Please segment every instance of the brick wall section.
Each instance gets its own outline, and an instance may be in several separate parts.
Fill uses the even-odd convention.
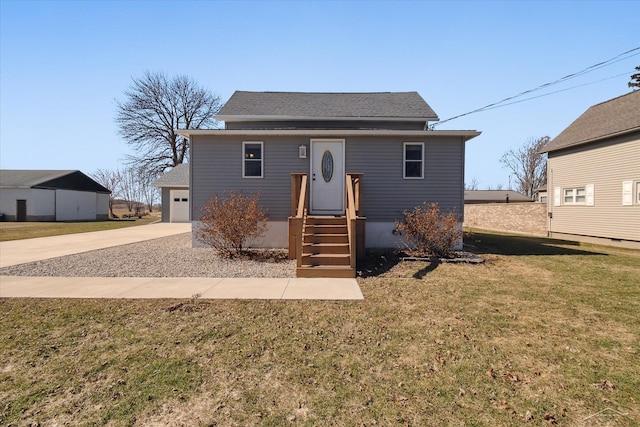
[[[547,205],[539,203],[514,203],[508,204],[493,203],[489,204],[471,204],[465,205],[464,216],[464,227],[475,228],[546,236],[547,232]]]

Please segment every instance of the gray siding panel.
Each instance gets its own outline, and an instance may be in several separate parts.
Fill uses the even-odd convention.
[[[463,194],[464,144],[459,138],[454,140],[443,138],[423,140],[351,138],[347,141],[346,153],[347,161],[347,172],[364,172],[362,187],[363,214],[371,221],[392,221],[402,218],[404,212],[424,203],[438,202],[442,212],[454,210],[462,215],[463,211]],[[403,142],[425,142],[425,158],[424,179],[403,179]]]
[[[549,210],[554,213],[550,223],[550,232],[619,239],[640,241],[640,204],[636,203],[630,206],[622,206],[622,181],[640,182],[640,135],[616,138],[612,141],[595,143],[550,153],[548,162],[549,176],[548,194]],[[565,205],[562,201],[560,206],[554,206],[555,188],[561,187],[561,202],[563,188],[583,187],[588,184],[594,184],[594,205]]]
[[[404,138],[387,137],[345,137],[346,173],[364,173],[362,189],[363,214],[371,221],[387,222],[401,219],[403,211],[408,210],[425,202],[438,202],[443,211],[456,210],[462,217],[464,190],[464,143],[460,137],[439,137],[408,140]],[[192,138],[192,219],[197,220],[202,207],[214,193],[222,194],[236,189],[248,193],[261,192],[261,205],[266,208],[271,220],[284,221],[289,217],[291,198],[290,189],[291,183],[290,172],[309,173],[309,159],[298,159],[298,145],[306,145],[310,154],[310,140],[315,137],[311,134],[303,137],[287,136],[271,136],[267,138],[224,136],[196,136]],[[264,179],[242,178],[242,140],[264,141]],[[425,179],[410,180],[403,179],[403,142],[425,142]]]
[[[192,143],[192,218],[196,221],[204,204],[215,194],[223,195],[233,190],[238,190],[248,194],[259,192],[261,205],[266,209],[270,220],[285,221],[290,214],[291,196],[291,173],[298,172],[309,173],[309,159],[298,159],[298,147],[302,144],[309,146],[309,138],[285,137],[253,138],[229,137],[208,137],[194,137]],[[264,141],[263,178],[242,178],[242,141]]]

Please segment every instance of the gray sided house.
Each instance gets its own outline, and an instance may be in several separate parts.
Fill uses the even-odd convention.
[[[0,170],[0,211],[6,221],[80,221],[107,220],[109,213],[109,199],[111,191],[78,170]]]
[[[191,141],[190,183],[192,202],[191,217],[196,227],[200,209],[213,195],[238,190],[248,194],[259,192],[261,204],[268,212],[269,226],[264,238],[254,242],[255,246],[289,248],[290,257],[298,259],[298,276],[354,276],[355,258],[362,255],[365,247],[398,247],[402,240],[394,233],[395,221],[403,218],[403,212],[426,202],[438,202],[443,212],[456,210],[462,217],[464,202],[464,180],[465,142],[480,134],[476,131],[426,130],[429,122],[438,120],[437,115],[417,92],[340,93],[250,92],[236,91],[219,112],[217,119],[226,123],[222,130],[183,130],[178,132]]]
[[[161,193],[161,222],[190,222],[189,183],[189,164],[181,164],[176,166],[155,181],[152,185],[160,189]]]
[[[548,153],[548,193],[549,233],[552,237],[640,248],[640,91],[636,91],[590,107],[542,150]]]

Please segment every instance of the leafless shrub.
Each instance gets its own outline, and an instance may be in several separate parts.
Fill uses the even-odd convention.
[[[201,223],[195,231],[195,238],[200,242],[217,249],[222,256],[232,257],[241,253],[248,239],[259,237],[266,229],[267,215],[259,203],[259,194],[244,196],[240,191],[233,191],[226,197],[222,197],[217,194],[204,205],[199,219]]]
[[[442,257],[451,257],[455,246],[462,236],[462,231],[459,226],[458,215],[454,212],[450,212],[446,214],[442,214],[437,203],[425,204],[415,207],[413,211],[404,211],[404,220],[396,222],[396,229],[405,235],[407,239],[420,254]]]

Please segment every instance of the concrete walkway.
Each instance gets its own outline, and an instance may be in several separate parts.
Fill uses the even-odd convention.
[[[46,277],[0,276],[0,297],[67,298],[190,298],[195,295],[208,299],[275,299],[298,300],[364,300],[356,279],[314,278],[141,278],[95,277]],[[0,242],[0,267],[8,266],[164,237],[191,231],[191,224],[156,223],[148,225],[112,230],[4,242]]]
[[[355,279],[303,278],[116,278],[94,277],[42,277],[0,276],[0,297],[67,298],[121,298],[140,299],[163,298],[190,298],[196,295],[204,299],[264,299],[275,300],[279,299],[290,300],[362,300],[363,296]]]

